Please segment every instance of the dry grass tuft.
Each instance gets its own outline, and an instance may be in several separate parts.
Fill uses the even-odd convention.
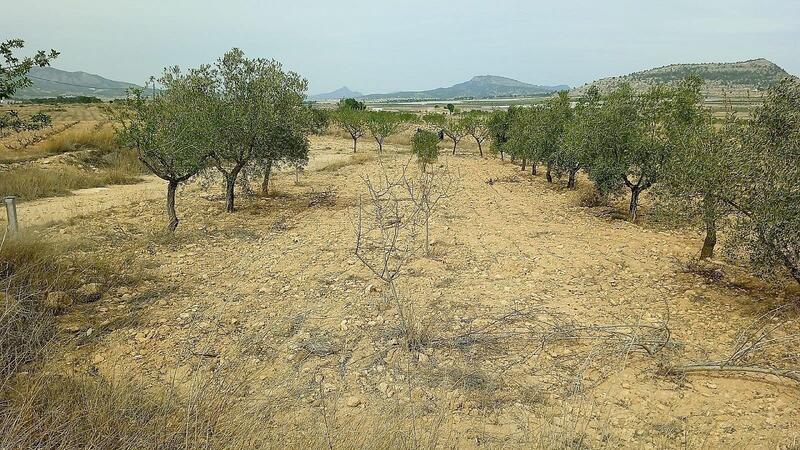
[[[266,414],[255,411],[243,412],[237,409],[241,393],[228,392],[229,387],[206,383],[193,385],[187,397],[180,395],[174,386],[158,392],[149,392],[143,384],[128,380],[106,380],[101,377],[68,377],[53,375],[32,376],[20,384],[9,397],[5,406],[0,406],[0,448],[51,448],[184,449],[188,448],[229,449],[257,448],[261,439],[258,432]]]
[[[0,178],[0,196],[13,195],[23,200],[32,200],[40,198],[69,195],[74,190],[120,184],[133,184],[140,181],[139,177],[143,172],[142,167],[132,150],[119,150],[99,155],[91,153],[79,162],[83,164],[94,164],[98,170],[85,170],[72,166],[53,166],[46,168],[32,165],[20,167],[4,172]]]
[[[93,149],[105,151],[111,151],[118,148],[115,130],[110,127],[103,127],[99,129],[92,128],[72,129],[55,135],[45,141],[42,145],[44,151],[51,154],[58,154],[87,149]]]
[[[320,171],[334,172],[344,167],[352,165],[361,165],[373,160],[376,157],[370,153],[366,153],[362,152],[353,154],[349,159],[335,162],[323,167]]]

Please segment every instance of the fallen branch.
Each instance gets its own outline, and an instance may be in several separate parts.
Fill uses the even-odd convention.
[[[800,383],[800,372],[797,370],[781,370],[755,366],[724,365],[718,364],[693,364],[691,365],[677,366],[668,368],[667,373],[672,375],[679,374],[683,374],[697,372],[714,372],[712,371],[727,372],[755,373],[773,375],[779,377],[791,379],[796,382]]]

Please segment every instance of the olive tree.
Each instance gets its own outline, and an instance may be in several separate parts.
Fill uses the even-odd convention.
[[[531,162],[531,173],[536,174],[537,161],[534,152],[537,147],[537,126],[541,119],[543,112],[542,108],[521,108],[514,113],[510,118],[507,134],[507,140],[503,147],[507,153],[511,156],[512,160],[519,159],[521,163],[521,170],[525,172],[528,160]]]
[[[607,193],[626,187],[630,190],[629,216],[632,223],[636,221],[640,194],[658,182],[668,173],[670,160],[676,150],[676,137],[675,132],[693,120],[696,109],[692,108],[700,99],[698,79],[690,78],[674,87],[663,85],[653,86],[641,95],[636,95],[627,83],[607,96],[600,111],[598,135],[589,163],[589,174],[600,192]]]
[[[246,58],[241,50],[233,49],[220,58],[211,71],[215,79],[213,96],[215,105],[213,126],[215,142],[211,157],[214,167],[224,176],[226,188],[226,211],[234,212],[234,192],[237,178],[244,167],[256,159],[268,159],[274,147],[271,143],[277,128],[293,129],[302,110],[308,82],[293,72],[285,72],[280,63],[274,60]]]
[[[578,102],[571,120],[566,123],[562,142],[553,155],[553,162],[555,170],[559,173],[564,173],[568,174],[567,189],[575,189],[577,175],[587,162],[592,149],[598,147],[596,140],[600,133],[598,116],[601,103],[598,90],[592,86],[587,95]]]
[[[737,236],[743,241],[753,263],[756,268],[768,270],[776,266],[783,266],[794,280],[800,283],[800,81],[787,78],[776,84],[770,89],[761,106],[755,111],[749,125],[741,133],[741,151],[736,154],[734,182],[728,183],[722,193],[722,199],[738,212]]]
[[[209,131],[213,125],[211,94],[214,81],[206,69],[194,70],[184,74],[176,67],[165,71],[160,80],[163,89],[152,98],[146,99],[140,89],[132,90],[117,113],[121,127],[120,138],[137,150],[139,160],[155,175],[167,182],[167,212],[169,220],[167,230],[174,232],[179,222],[175,207],[175,195],[180,184],[188,180],[202,170],[210,153],[212,140]]]
[[[557,153],[561,147],[565,131],[568,124],[572,120],[573,113],[567,91],[563,91],[547,100],[542,108],[539,120],[533,124],[534,136],[534,146],[532,158],[532,163],[541,162],[546,163],[546,178],[548,182],[553,182],[552,173]]]
[[[491,145],[490,148],[495,154],[499,153],[503,161],[506,151],[505,146],[509,140],[509,132],[512,120],[518,108],[512,106],[505,110],[496,110],[491,113],[487,121],[487,125],[489,132]]]

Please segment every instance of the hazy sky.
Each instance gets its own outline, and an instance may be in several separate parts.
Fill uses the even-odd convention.
[[[232,47],[241,47],[250,57],[276,58],[308,79],[313,94],[345,86],[366,93],[411,89],[427,89],[454,84],[480,74],[502,75],[537,84],[579,85],[597,78],[679,62],[724,62],[766,57],[794,74],[800,74],[800,0],[558,0],[540,1],[402,0],[279,1],[231,0],[15,0],[0,7],[0,39],[19,37],[26,40],[30,48],[57,48],[63,54],[53,66],[66,70],[82,70],[117,80],[141,83],[167,65],[194,66],[212,61]]]

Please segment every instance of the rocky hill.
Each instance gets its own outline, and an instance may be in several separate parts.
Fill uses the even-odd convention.
[[[326,101],[337,100],[345,98],[356,98],[364,95],[360,92],[351,90],[347,87],[343,87],[331,92],[310,95],[309,98],[310,100],[317,101]]]
[[[570,93],[574,95],[583,95],[590,86],[597,86],[601,92],[608,92],[627,82],[635,89],[641,91],[656,83],[674,83],[691,74],[697,75],[705,80],[704,93],[709,96],[714,96],[726,93],[732,96],[738,96],[757,95],[782,78],[793,76],[769,60],[761,58],[752,60],[729,63],[675,64],[638,72],[623,76],[604,78],[574,89]]]

